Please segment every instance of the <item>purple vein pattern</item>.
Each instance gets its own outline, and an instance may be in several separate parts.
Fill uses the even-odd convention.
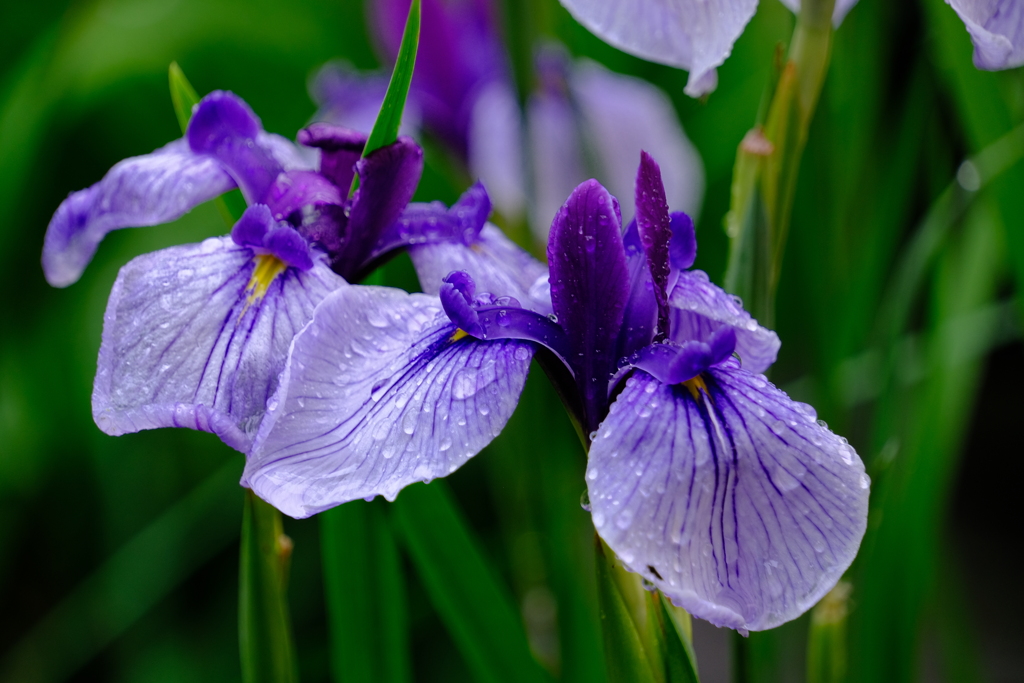
[[[408,484],[451,474],[501,432],[514,409],[523,387],[534,348],[529,343],[509,340],[481,341],[467,336],[453,341],[457,328],[442,311],[438,298],[382,287],[346,287],[329,296],[316,311],[310,324],[295,338],[278,393],[270,400],[268,417],[262,425],[246,467],[242,482],[286,514],[301,518],[351,500],[382,495],[391,501]]]
[[[252,300],[248,287],[255,265],[253,251],[225,237],[209,239],[200,244],[178,246],[138,257],[121,269],[108,301],[93,393],[93,411],[96,424],[106,433],[115,435],[158,427],[186,427],[215,433],[231,447],[246,452],[273,393],[293,336],[308,322],[316,305],[331,291],[346,284],[319,258],[308,271],[290,267],[275,278],[261,300]]]

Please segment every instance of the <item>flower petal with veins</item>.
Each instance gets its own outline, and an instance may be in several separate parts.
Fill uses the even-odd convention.
[[[794,402],[760,376],[741,370],[734,360],[703,373],[701,382],[667,386],[644,372],[636,372],[619,395],[593,441],[586,475],[595,528],[621,560],[694,616],[741,631],[769,629],[794,618],[814,605],[836,582],[854,559],[866,527],[869,481],[860,459],[850,445],[818,423],[812,407]]]
[[[362,286],[339,289],[318,307],[310,324],[295,338],[281,382],[247,462],[243,483],[286,514],[301,518],[351,500],[382,495],[392,501],[406,485],[450,474],[485,446],[502,430],[513,411],[524,384],[533,350],[531,343],[507,340],[484,341],[456,335],[456,327],[443,312],[437,298],[389,288]]]
[[[105,433],[116,435],[160,427],[186,427],[215,433],[230,446],[241,451],[247,450],[282,370],[292,338],[311,319],[314,307],[331,291],[346,284],[319,259],[308,272],[282,266],[268,272],[269,281],[256,283],[256,259],[251,249],[236,245],[228,236],[154,252],[136,258],[121,269],[108,301],[92,399],[94,420]]]

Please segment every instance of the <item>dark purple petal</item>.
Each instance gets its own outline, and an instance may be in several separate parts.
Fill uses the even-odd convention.
[[[697,385],[667,385],[640,371],[629,380],[593,439],[586,476],[595,528],[622,561],[695,617],[743,631],[769,629],[801,615],[831,589],[853,560],[866,527],[869,481],[860,458],[846,442],[818,423],[812,407],[794,402],[760,376],[741,370],[733,360],[703,374],[708,394]]]
[[[247,208],[241,217],[235,224],[231,231],[231,239],[240,246],[263,247],[266,233],[277,225],[269,208],[263,204],[256,204]]]
[[[670,268],[670,245],[672,238],[668,206],[662,181],[660,169],[654,159],[645,151],[641,151],[641,159],[636,179],[635,192],[637,230],[646,254],[648,266],[654,286],[653,293],[658,305],[659,332],[661,337],[667,336],[669,319],[667,291]]]
[[[359,161],[356,166],[360,179],[360,186],[353,199],[343,249],[333,260],[331,267],[348,279],[355,279],[370,262],[375,246],[388,228],[396,222],[415,192],[423,167],[423,151],[413,140],[403,136],[397,142],[377,150]]]
[[[211,157],[193,154],[185,140],[181,138],[150,154],[126,159],[115,165],[102,180],[89,188],[71,194],[58,208],[48,226],[42,254],[42,265],[47,281],[53,286],[64,287],[76,282],[91,259],[99,243],[108,232],[121,228],[151,226],[175,220],[196,206],[235,187],[235,183],[219,162]]]
[[[643,349],[628,361],[628,365],[643,370],[665,384],[679,384],[687,381],[728,359],[735,348],[735,336],[732,328],[724,327],[713,334],[709,343],[690,341],[680,344],[669,342],[654,344]]]
[[[313,267],[314,261],[310,251],[309,243],[293,228],[286,224],[279,224],[267,233],[264,240],[264,249],[270,254],[278,258],[287,264],[303,271],[308,271]]]
[[[574,371],[591,429],[601,420],[607,401],[607,382],[616,366],[616,344],[622,324],[629,293],[629,282],[619,219],[612,196],[596,181],[591,180],[580,185],[563,206],[552,225],[548,248],[552,305],[561,327],[566,331]]]
[[[346,220],[344,213],[345,196],[341,190],[326,178],[314,171],[289,171],[279,174],[267,193],[266,201],[276,221],[289,221],[309,241],[320,245],[332,256],[341,251]]]
[[[311,319],[314,307],[331,291],[346,284],[321,261],[307,272],[287,268],[270,281],[262,298],[251,287],[257,258],[249,248],[241,247],[225,237],[208,239],[201,244],[179,246],[138,257],[121,269],[108,301],[93,395],[93,412],[96,423],[106,433],[116,435],[152,428],[178,426],[214,432],[232,448],[246,451],[278,382],[293,336]]]
[[[681,343],[691,340],[709,341],[712,334],[724,326],[732,327],[736,336],[736,353],[740,356],[744,369],[753,372],[763,372],[774,362],[781,344],[777,335],[772,331],[761,326],[743,309],[741,301],[710,282],[706,274],[699,270],[680,273],[673,289],[670,294],[671,316],[671,340]]]
[[[320,174],[328,179],[343,192],[347,192],[351,184],[355,171],[354,166],[361,156],[367,139],[367,134],[327,123],[315,123],[299,131],[297,139],[300,144],[321,150]]]
[[[318,306],[312,322],[295,338],[281,382],[246,465],[243,483],[287,514],[301,518],[351,500],[382,495],[392,501],[406,485],[450,474],[486,445],[501,431],[514,409],[523,386],[533,351],[528,343],[512,341],[481,341],[468,337],[452,341],[456,329],[441,310],[437,298],[387,288],[354,286],[341,289]]]
[[[695,260],[697,249],[694,224],[692,218],[684,212],[677,211],[670,214],[671,241],[670,246],[670,257],[671,267],[680,271],[689,269],[693,264]]]
[[[977,68],[987,70],[1001,70],[1021,66],[1024,62],[1024,6],[1017,0],[946,0],[964,22],[974,45],[974,63]]]
[[[658,305],[653,293],[654,286],[650,273],[645,252],[639,238],[636,221],[632,220],[623,234],[623,240],[626,256],[629,287],[629,294],[617,346],[616,356],[620,358],[629,357],[653,341],[658,319]]]
[[[202,99],[196,107],[190,120],[186,135],[191,150],[197,154],[208,154],[216,158],[232,175],[250,204],[264,201],[268,191],[283,166],[270,151],[256,142],[262,131],[260,121],[244,101],[232,93],[223,91],[214,91]]]
[[[446,315],[460,329],[475,337],[481,337],[483,332],[478,315],[473,305],[474,282],[464,272],[458,271],[446,278],[440,289],[440,300]]]

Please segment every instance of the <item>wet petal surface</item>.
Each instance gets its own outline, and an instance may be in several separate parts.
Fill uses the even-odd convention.
[[[744,630],[766,630],[799,616],[830,590],[854,558],[866,526],[869,482],[860,459],[849,444],[818,423],[812,407],[792,401],[763,378],[741,370],[733,360],[702,375],[708,392],[685,385],[667,385],[640,371],[630,378],[593,441],[586,475],[595,527],[619,558],[692,614],[718,625]]]
[[[725,324],[733,327],[736,334],[736,353],[740,356],[744,369],[751,372],[763,372],[775,361],[781,343],[776,333],[759,325],[743,308],[741,301],[710,282],[705,272],[697,270],[680,273],[669,299],[671,310],[671,335],[673,340],[682,343],[690,340],[707,341],[712,333]]]
[[[99,243],[108,232],[121,228],[153,226],[177,219],[196,206],[234,188],[235,183],[217,160],[209,156],[192,153],[185,139],[179,139],[150,154],[125,159],[114,166],[101,181],[86,189],[73,193],[60,205],[49,224],[44,243],[42,262],[47,281],[54,286],[63,287],[75,283],[91,259]]]
[[[452,342],[456,328],[442,311],[438,298],[388,288],[359,286],[340,289],[318,308],[311,324],[295,339],[279,393],[275,396],[246,468],[243,482],[282,511],[294,517],[304,517],[351,500],[381,495],[393,500],[406,485],[450,474],[491,441],[503,428],[518,402],[533,351],[529,343],[507,340],[482,342],[467,336]]]
[[[236,450],[247,450],[283,368],[291,339],[311,318],[314,307],[331,291],[346,284],[320,260],[307,272],[282,267],[275,272],[268,256],[256,258],[251,250],[225,237],[208,239],[201,244],[174,247],[138,257],[121,269],[108,302],[93,394],[93,412],[97,425],[108,434],[117,435],[152,428],[178,426],[214,432]],[[267,286],[261,289],[251,287],[259,267]]]

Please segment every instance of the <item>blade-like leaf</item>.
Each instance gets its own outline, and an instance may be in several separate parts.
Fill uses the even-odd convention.
[[[461,518],[444,482],[436,481],[429,485],[416,484],[405,489],[392,506],[398,528],[432,602],[477,680],[483,683],[525,683],[531,681],[551,681],[550,677],[531,655],[522,623],[512,600],[474,541]]]
[[[331,662],[334,679],[337,683],[403,683],[410,680],[408,648],[408,626],[405,605],[405,587],[395,540],[379,502],[353,501],[320,514],[325,591],[330,630]]]
[[[599,538],[595,537],[596,568],[601,622],[604,636],[605,658],[609,683],[660,683],[664,677],[656,673],[649,658],[650,653],[646,651],[634,617],[635,609],[631,609],[631,604],[644,599],[643,596],[624,595],[620,582],[616,580],[615,573],[625,571],[614,566],[615,558]]]
[[[292,541],[283,533],[281,513],[247,489],[243,514],[240,556],[239,597],[239,634],[243,682],[248,683],[293,683],[298,679],[286,599],[287,577]]]
[[[363,157],[397,140],[404,110],[414,70],[419,41],[421,12],[419,0],[412,0],[407,17],[405,28],[388,88],[376,120],[363,150]],[[358,176],[354,176],[349,195],[354,195],[359,183]]]

